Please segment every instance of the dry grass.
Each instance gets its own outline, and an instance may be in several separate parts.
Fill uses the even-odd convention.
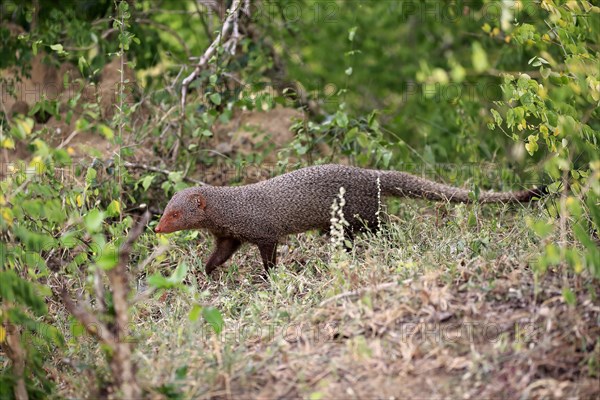
[[[140,379],[151,397],[162,398],[167,391],[185,398],[370,398],[374,397],[415,398],[594,398],[600,391],[598,382],[600,350],[598,283],[583,276],[570,276],[558,268],[535,280],[535,260],[543,245],[525,227],[524,216],[540,217],[542,211],[536,207],[528,208],[488,207],[476,209],[478,223],[469,227],[470,206],[437,207],[426,203],[409,201],[380,235],[359,236],[352,251],[331,262],[327,239],[311,233],[292,237],[280,249],[280,263],[268,282],[260,281],[260,260],[254,247],[242,248],[226,266],[209,279],[198,271],[198,279],[189,274],[189,291],[160,292],[134,309]],[[84,339],[70,344],[81,367],[58,365],[62,394],[82,397],[95,385],[89,368],[102,369],[100,353],[91,340]],[[203,239],[189,241],[184,234],[171,237],[176,246],[162,264],[149,267],[166,272],[178,263],[185,262],[201,272],[201,256],[206,256],[209,243]],[[219,338],[201,318],[192,323],[187,316],[193,304],[210,305],[220,309],[226,323]],[[566,284],[576,292],[576,307],[566,305],[560,293]]]

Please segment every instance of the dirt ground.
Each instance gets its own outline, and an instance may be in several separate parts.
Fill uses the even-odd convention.
[[[585,311],[576,315],[561,300],[560,283],[549,276],[542,284],[551,286],[542,294],[548,298],[535,301],[530,274],[521,272],[525,266],[516,264],[514,260],[499,258],[497,265],[464,265],[452,284],[442,283],[440,274],[429,274],[415,281],[375,285],[359,295],[348,296],[318,307],[304,326],[294,325],[279,334],[284,339],[268,345],[258,343],[255,351],[248,355],[253,361],[254,371],[248,374],[246,369],[235,372],[231,383],[231,395],[247,395],[249,391],[258,398],[304,397],[308,386],[318,398],[368,398],[374,396],[381,398],[569,398],[594,399],[600,392],[599,380],[585,375],[582,370],[585,352],[592,350],[600,335],[600,307],[589,298],[583,300]],[[485,272],[477,278],[471,272],[475,269]],[[483,288],[468,288],[475,281]],[[581,350],[582,342],[592,347]]]

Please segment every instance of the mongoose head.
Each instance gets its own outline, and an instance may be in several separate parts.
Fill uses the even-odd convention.
[[[203,222],[206,218],[205,210],[206,206],[206,202],[204,197],[200,192],[200,188],[188,188],[176,193],[171,199],[167,205],[159,222],[155,229],[155,233],[169,233],[189,229],[197,229],[202,227]]]

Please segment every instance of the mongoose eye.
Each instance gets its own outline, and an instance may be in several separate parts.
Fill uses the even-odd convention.
[[[178,212],[174,212],[171,214],[172,218],[177,218],[179,217],[179,213]]]

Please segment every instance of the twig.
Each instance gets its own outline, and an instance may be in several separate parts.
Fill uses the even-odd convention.
[[[22,340],[19,326],[10,323],[5,325],[5,341],[6,345],[3,345],[7,356],[12,362],[12,374],[14,377],[14,395],[16,400],[27,400],[28,396],[25,379],[26,353],[22,346]],[[9,305],[7,303],[2,311],[4,312],[8,309]]]
[[[370,292],[375,292],[392,288],[399,286],[397,282],[387,282],[389,283],[384,283],[377,285],[373,287],[367,287],[345,292],[339,294],[329,298],[323,301],[318,306],[321,307],[331,302],[333,302],[343,298],[359,296],[365,293]]]
[[[150,254],[142,263],[138,264],[137,269],[139,271],[144,271],[147,265],[154,259],[158,257],[168,250],[170,246],[168,245],[161,245]],[[133,304],[144,301],[150,297],[157,289],[154,287],[150,287],[141,292],[138,291],[131,302]]]
[[[238,30],[237,23],[240,10],[241,0],[234,0],[227,16],[223,24],[221,31],[206,50],[197,63],[193,72],[182,81],[181,97],[182,118],[184,118],[187,95],[189,89],[189,85],[195,80],[219,47],[232,29],[235,35],[232,35],[230,40],[223,44],[223,47],[233,53],[240,37]]]
[[[160,173],[168,176],[174,171],[171,171],[151,166],[145,164],[133,163],[125,161],[123,165],[128,168],[137,169],[141,169],[149,171],[154,172]],[[188,182],[206,186],[207,185],[205,182],[198,180],[186,176],[182,178],[182,179]]]
[[[151,216],[147,210],[143,216],[129,233],[119,252],[119,262],[114,268],[108,271],[108,275],[111,285],[117,330],[115,334],[117,341],[111,361],[111,366],[113,370],[113,375],[117,377],[124,398],[137,398],[141,397],[142,392],[136,378],[136,367],[132,357],[133,349],[131,344],[127,339],[129,324],[129,305],[128,296],[130,289],[128,281],[128,274],[126,268],[132,248],[134,243],[144,231]]]
[[[129,233],[125,242],[120,250],[120,261],[123,265],[128,263],[128,258],[130,254],[133,243],[135,242],[144,231],[147,224],[151,217],[150,213],[146,212],[139,221],[133,229]]]
[[[167,251],[170,247],[169,245],[161,245],[153,251],[145,260],[138,264],[137,269],[139,271],[145,271],[145,269],[150,262],[154,259],[160,256]]]
[[[143,216],[129,233],[119,252],[119,261],[115,267],[109,270],[107,274],[111,285],[116,324],[115,330],[113,334],[116,339],[115,347],[113,347],[113,354],[110,363],[114,378],[116,378],[124,398],[137,398],[141,397],[142,391],[136,379],[136,367],[132,358],[133,348],[131,344],[127,339],[129,324],[129,306],[128,295],[130,291],[126,267],[128,263],[133,244],[143,232],[150,218],[150,214],[147,210]]]
[[[116,385],[119,389],[123,398],[141,398],[142,392],[136,377],[136,367],[132,357],[133,347],[127,336],[129,332],[129,295],[130,289],[128,279],[127,266],[134,243],[144,231],[151,214],[147,211],[129,233],[119,252],[118,264],[107,272],[112,293],[115,323],[109,326],[103,323],[89,308],[73,301],[68,293],[64,282],[60,292],[60,296],[66,308],[84,327],[89,333],[97,338],[110,349],[110,368]],[[97,295],[104,296],[104,291],[96,291]]]
[[[96,315],[89,311],[89,307],[79,304],[72,300],[67,290],[64,284],[59,294],[66,308],[69,312],[72,315],[80,322],[89,334],[95,337],[105,344],[111,347],[115,347],[115,341],[113,336],[106,325],[99,320]]]
[[[193,3],[196,9],[196,11],[199,16],[202,25],[206,35],[211,43],[214,39],[212,33],[205,18],[204,14],[200,8],[198,1],[194,1]]]

